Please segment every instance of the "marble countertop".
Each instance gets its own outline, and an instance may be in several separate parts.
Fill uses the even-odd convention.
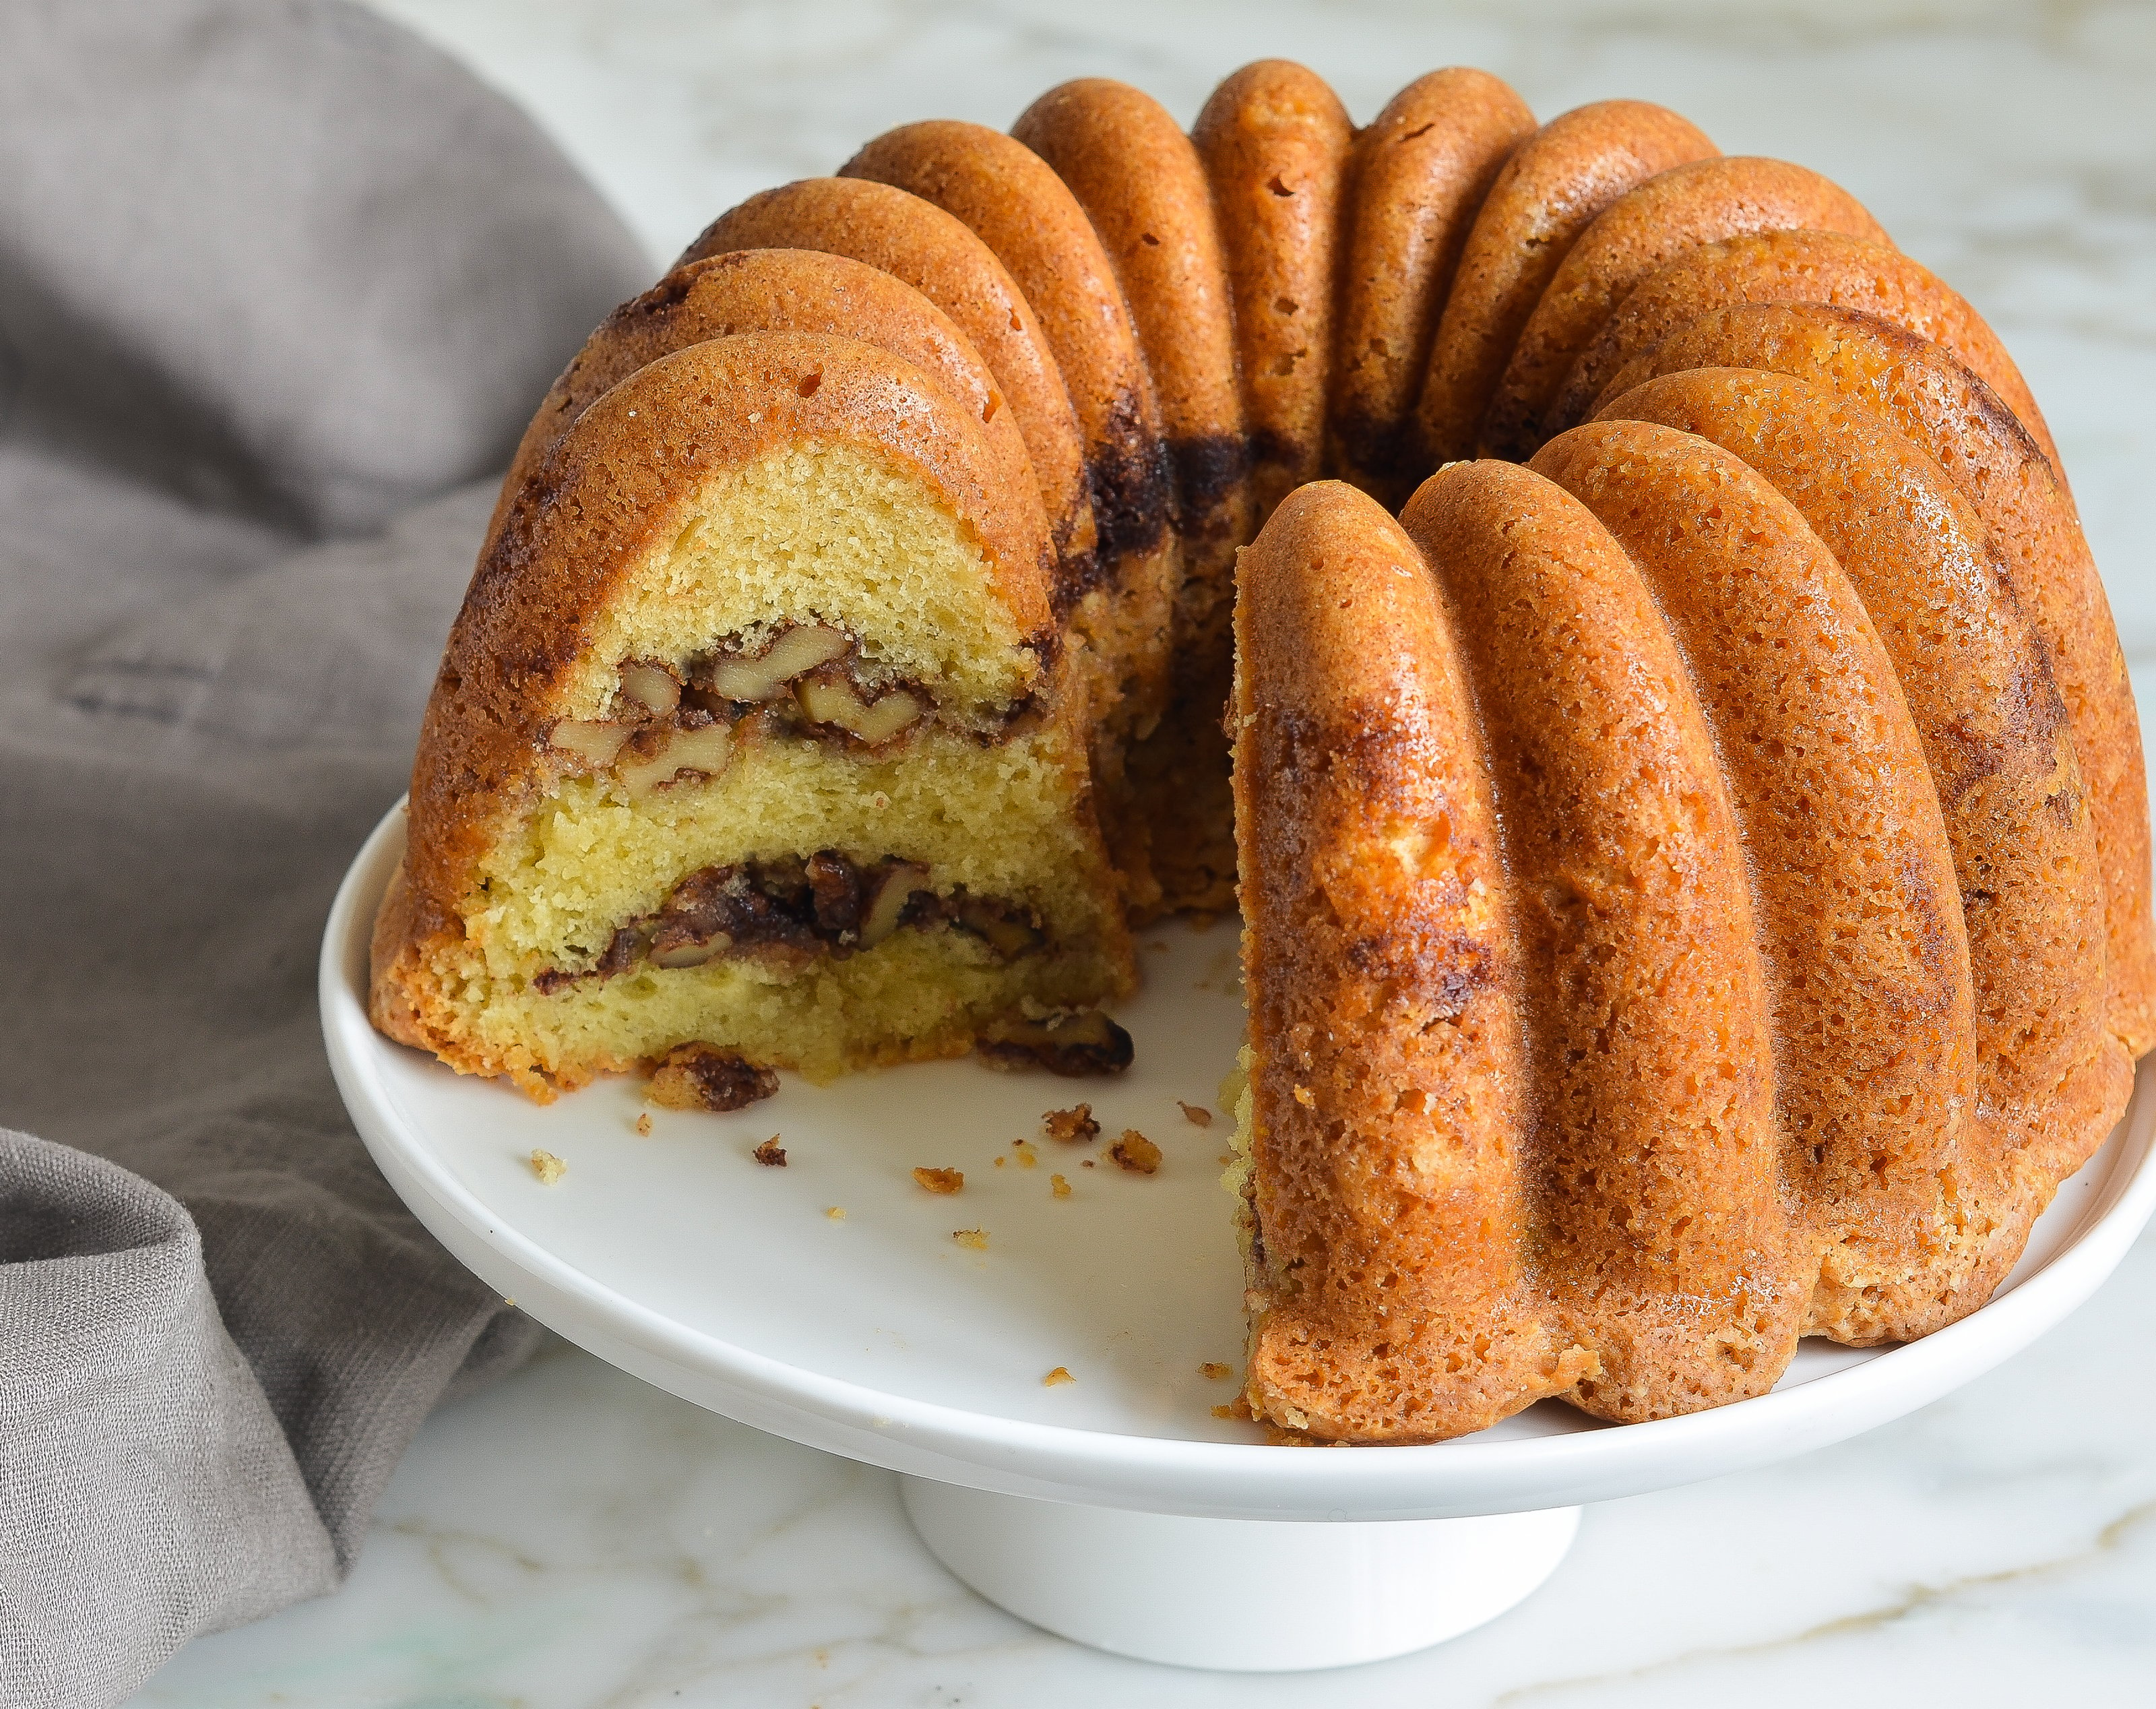
[[[2001,1370],[1901,1423],[1768,1470],[1588,1509],[1578,1544],[1546,1589],[1497,1622],[1432,1651],[1351,1671],[1271,1677],[1201,1674],[1116,1660],[1029,1629],[959,1587],[912,1537],[892,1476],[769,1438],[695,1408],[559,1343],[518,1376],[434,1418],[391,1485],[357,1571],[341,1593],[185,1650],[134,1701],[144,1709],[725,1706],[1355,1704],[1497,1706],[1877,1703],[2143,1703],[2156,1669],[2156,1234],[2087,1307]],[[1289,55],[1327,75],[1359,118],[1422,69],[1471,63],[1507,78],[1543,115],[1614,94],[1660,100],[1697,120],[1726,151],[1797,158],[1847,185],[1910,251],[1969,295],[2011,344],[2059,438],[2143,694],[2156,692],[2156,573],[2141,512],[2156,434],[2145,400],[2156,394],[2156,8],[2089,0],[1956,5],[1876,0],[1738,8],[1705,0],[1587,0],[1578,4],[1016,3],[871,0],[854,6],[645,0],[376,0],[526,105],[619,204],[658,260],[674,255],[715,213],[768,183],[830,170],[862,139],[908,118],[951,115],[1004,126],[1037,92],[1070,75],[1110,74],[1146,86],[1187,121],[1219,77],[1253,57]]]

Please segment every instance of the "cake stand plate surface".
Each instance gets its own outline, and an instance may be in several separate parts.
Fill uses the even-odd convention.
[[[1582,1504],[1713,1477],[1833,1443],[1917,1408],[2002,1362],[2085,1300],[2116,1265],[2156,1206],[2156,1081],[2143,1073],[2126,1120],[2041,1218],[2022,1263],[1985,1309],[1918,1343],[1875,1351],[1809,1341],[1770,1395],[1676,1419],[1610,1427],[1549,1402],[1473,1437],[1439,1445],[1340,1451],[1281,1448],[1215,1408],[1235,1397],[1242,1341],[1241,1270],[1220,1177],[1232,1122],[1216,1100],[1244,1032],[1235,924],[1166,923],[1141,935],[1142,993],[1117,1012],[1137,1045],[1133,1069],[1112,1082],[993,1071],[973,1060],[911,1065],[817,1087],[789,1075],[774,1098],[727,1116],[647,1109],[634,1078],[605,1081],[542,1108],[505,1084],[464,1077],[374,1032],[365,1018],[367,944],[375,908],[404,845],[401,806],[377,826],[341,884],[324,937],[319,990],[328,1056],[353,1121],[387,1178],[438,1239],[508,1299],[598,1356],[697,1404],[793,1440],[907,1474],[907,1510],[938,1557],[993,1600],[1056,1631],[1125,1653],[1211,1667],[1307,1668],[1400,1653],[1479,1624],[1532,1591],[1561,1559]],[[1097,1143],[1061,1144],[1041,1134],[1043,1113],[1084,1100],[1102,1130]],[[1163,1154],[1152,1176],[1120,1169],[1109,1145],[1134,1128]],[[915,1166],[962,1170],[963,1190],[939,1197],[916,1184]],[[550,1187],[531,1167],[535,1148],[567,1165]],[[753,1148],[776,1135],[787,1166],[759,1166]]]

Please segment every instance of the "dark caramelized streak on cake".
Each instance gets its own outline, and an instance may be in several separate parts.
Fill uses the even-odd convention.
[[[1137,398],[1126,394],[1114,403],[1105,440],[1087,463],[1099,543],[1095,560],[1096,583],[1116,577],[1123,559],[1154,551],[1170,527],[1173,508],[1173,472],[1165,444],[1147,429]]]

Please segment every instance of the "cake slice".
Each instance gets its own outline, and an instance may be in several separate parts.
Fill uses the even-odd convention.
[[[870,1063],[964,1053],[985,1036],[1024,1048],[1116,1053],[1099,1017],[1065,1025],[1065,1014],[1128,991],[1133,970],[1117,890],[1091,814],[1082,714],[1049,600],[1055,561],[1040,506],[946,382],[883,349],[828,333],[762,332],[696,343],[643,366],[589,404],[537,460],[490,540],[449,640],[414,762],[408,849],[376,924],[371,1009],[377,1027],[465,1072],[506,1076],[541,1100],[602,1073],[666,1062],[726,1096],[769,1084],[756,1070],[793,1067],[817,1079]]]

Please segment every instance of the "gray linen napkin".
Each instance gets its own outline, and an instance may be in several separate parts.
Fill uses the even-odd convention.
[[[332,1588],[357,1549],[372,1504],[420,1420],[449,1392],[514,1364],[536,1333],[429,1239],[374,1171],[341,1110],[321,1051],[311,987],[320,925],[345,862],[404,783],[420,709],[505,460],[531,407],[588,329],[650,271],[629,234],[527,120],[458,68],[386,23],[335,0],[14,0],[0,8],[0,1703],[16,1709],[117,1701],[183,1640]]]

